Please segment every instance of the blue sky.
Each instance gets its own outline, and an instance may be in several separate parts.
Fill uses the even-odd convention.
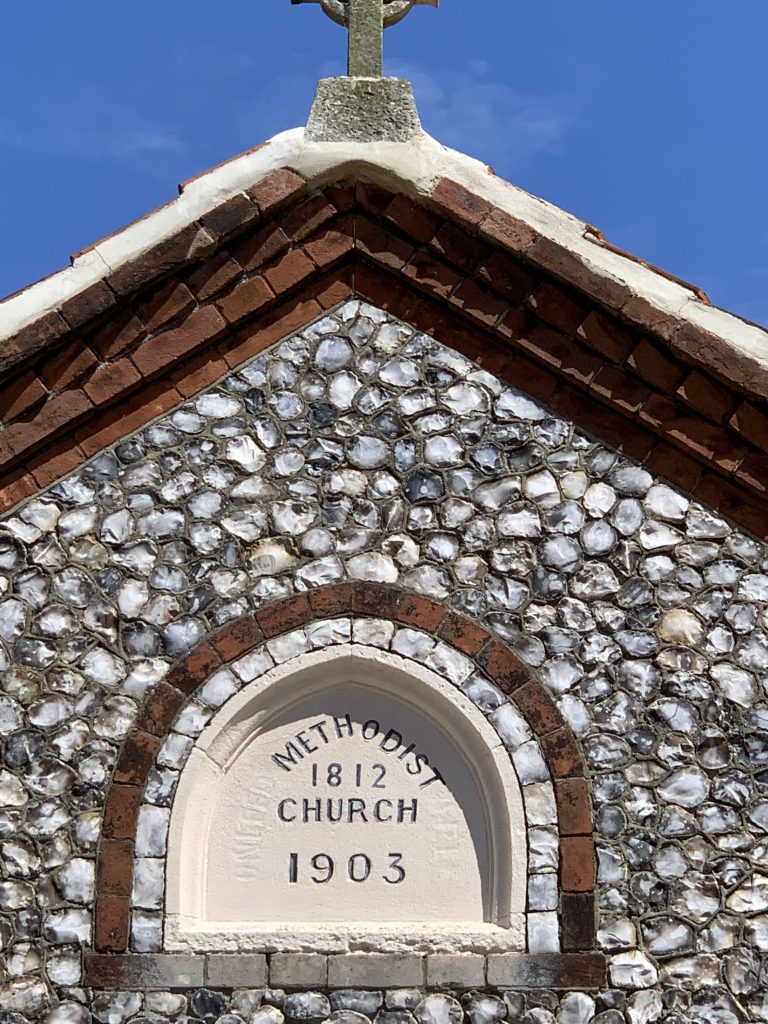
[[[441,0],[441,9],[419,8],[386,34],[386,72],[412,77],[425,128],[442,142],[488,161],[501,176],[599,226],[611,241],[704,288],[715,303],[768,325],[768,62],[765,56],[768,16],[767,0],[739,0],[730,8],[715,0],[584,0]],[[9,293],[68,263],[68,255],[173,197],[178,183],[284,129],[305,123],[317,77],[343,72],[345,35],[313,5],[292,7],[289,0],[133,0],[129,3],[6,0],[0,66],[0,216],[4,239],[0,264],[0,296]]]

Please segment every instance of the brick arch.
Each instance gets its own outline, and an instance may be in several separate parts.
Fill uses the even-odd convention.
[[[181,708],[213,672],[265,642],[317,620],[349,615],[382,618],[432,634],[470,659],[508,698],[522,714],[537,739],[550,773],[556,797],[559,840],[559,913],[561,951],[566,954],[595,948],[596,882],[592,811],[587,773],[576,738],[558,710],[551,695],[507,645],[477,623],[437,602],[392,586],[357,582],[332,584],[270,604],[253,615],[234,620],[210,635],[174,665],[168,676],[155,687],[123,745],[106,799],[102,835],[97,856],[94,948],[97,953],[125,953],[129,948],[132,874],[138,814],[144,790],[163,741]]]

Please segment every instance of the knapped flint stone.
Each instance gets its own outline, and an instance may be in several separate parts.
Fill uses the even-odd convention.
[[[83,477],[97,482],[114,479],[118,476],[119,468],[118,461],[112,453],[104,453],[93,460],[83,468]]]
[[[286,993],[282,988],[274,987],[271,985],[263,991],[263,1004],[269,1004],[275,1007],[282,1008],[284,1004]]]
[[[136,438],[119,443],[115,449],[115,456],[125,465],[129,465],[139,461],[144,457],[146,451],[144,447]]]
[[[596,1009],[601,1010],[608,1009],[621,1011],[626,1007],[627,1001],[627,993],[619,989],[606,989],[599,993],[596,1000]]]
[[[440,994],[426,996],[416,1007],[413,1012],[418,1024],[462,1024],[463,1018],[463,1011],[460,1003],[452,997]]]
[[[527,1003],[525,994],[518,992],[504,992],[503,997],[507,1010],[507,1017],[511,1024],[516,1024],[521,1021],[526,1011]]]
[[[45,1018],[45,1024],[91,1024],[92,1020],[92,1016],[89,1008],[81,1003],[70,1000],[64,1000],[52,1008]]]
[[[407,433],[407,429],[401,418],[393,412],[385,411],[378,416],[372,421],[377,430],[386,438],[395,440],[402,437]]]
[[[35,763],[40,757],[45,749],[46,743],[44,734],[36,730],[21,730],[7,737],[3,746],[3,761],[10,769],[19,769]]]
[[[387,991],[385,995],[385,1004],[388,1010],[394,1009],[403,1010],[412,1010],[418,1005],[422,998],[422,994],[419,989],[411,988],[395,988]]]
[[[371,1024],[371,1020],[367,1015],[348,1009],[340,1009],[332,1012],[328,1019],[327,1024]]]
[[[382,1007],[384,999],[382,992],[373,990],[340,989],[330,993],[330,1000],[333,1010],[351,1010],[371,1017]]]
[[[222,994],[203,987],[193,993],[190,999],[190,1012],[208,1024],[216,1020],[222,1016],[226,1008],[226,999]]]
[[[275,1005],[263,1004],[252,1012],[249,1018],[249,1024],[284,1024],[285,1017],[281,1010]]]
[[[95,1018],[103,1024],[121,1024],[139,1012],[142,1002],[142,996],[139,992],[119,991],[99,991],[94,994],[90,1005]]]
[[[321,1021],[326,1019],[330,1016],[331,1010],[330,1003],[327,997],[321,993],[315,992],[302,992],[287,995],[283,1005],[283,1010],[286,1016],[293,1021]]]
[[[16,938],[22,940],[39,938],[42,933],[42,912],[36,908],[25,908],[16,913],[12,919],[14,932]]]
[[[310,407],[309,414],[309,420],[311,425],[317,429],[323,429],[329,427],[337,420],[338,414],[336,410],[333,406],[326,403],[319,403]]]
[[[426,469],[418,469],[406,477],[404,484],[405,494],[412,503],[434,501],[442,497],[445,491],[443,481],[439,475]]]
[[[375,1018],[374,1024],[415,1024],[416,1019],[411,1011],[403,1008],[404,1009],[392,1009],[382,1010],[378,1012]]]
[[[243,401],[247,412],[252,415],[256,414],[263,406],[266,400],[266,396],[264,390],[260,388],[251,388],[243,394]]]
[[[558,1016],[558,1024],[591,1024],[594,1018],[596,1006],[593,998],[585,993],[573,992],[564,996],[561,1001]]]
[[[507,1014],[507,1005],[502,999],[491,995],[474,994],[463,999],[462,1004],[465,1012],[472,1024],[497,1024],[504,1019]]]

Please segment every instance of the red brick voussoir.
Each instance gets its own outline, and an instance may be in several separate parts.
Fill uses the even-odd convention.
[[[255,614],[229,623],[201,642],[187,657],[178,661],[149,697],[132,732],[126,737],[107,796],[102,837],[97,857],[97,882],[94,947],[100,953],[120,953],[128,950],[131,883],[138,809],[157,754],[176,716],[212,672],[269,639],[324,618],[349,615],[383,618],[433,634],[471,659],[515,704],[540,742],[556,789],[561,853],[560,874],[560,922],[563,953],[595,948],[595,858],[590,790],[578,743],[560,714],[550,694],[509,647],[480,625],[431,599],[393,586],[357,582],[333,584],[269,604]]]

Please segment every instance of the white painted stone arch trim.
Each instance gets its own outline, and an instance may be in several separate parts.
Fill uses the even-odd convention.
[[[246,737],[237,731],[236,719],[254,700],[303,668],[331,658],[363,658],[372,667],[387,665],[387,671],[403,673],[421,685],[417,688],[469,723],[501,784],[512,834],[521,839],[509,864],[514,878],[509,888],[509,927],[484,922],[481,928],[463,929],[454,922],[442,929],[431,924],[419,934],[409,929],[409,943],[402,943],[402,927],[396,936],[387,936],[385,928],[371,928],[367,938],[359,933],[352,941],[380,949],[419,948],[490,951],[527,948],[531,952],[558,952],[557,920],[557,820],[554,793],[538,744],[517,709],[459,653],[424,633],[383,620],[342,618],[320,621],[263,645],[216,674],[199,688],[195,699],[180,714],[157,759],[165,785],[148,787],[140,813],[134,880],[131,949],[143,952],[182,948],[291,950],[316,949],[335,951],[350,948],[350,934],[329,933],[319,946],[317,934],[300,935],[296,927],[271,928],[259,937],[209,935],[200,932],[190,941],[189,922],[179,920],[179,892],[173,889],[181,867],[177,831],[186,782],[176,787],[193,750],[206,766],[228,761]],[[166,885],[165,857],[168,847],[169,791],[176,789],[168,879]],[[218,707],[221,723],[233,722],[232,738],[225,739],[212,720]],[[552,893],[547,903],[541,896],[542,892]]]

